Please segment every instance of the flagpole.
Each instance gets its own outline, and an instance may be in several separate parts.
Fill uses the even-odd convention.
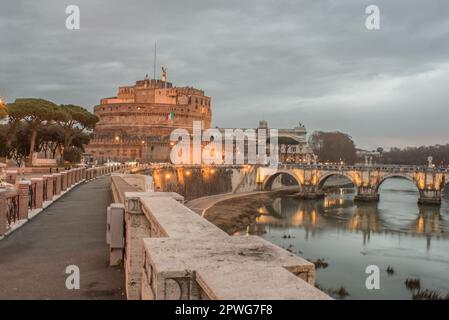
[[[153,74],[153,79],[156,80],[156,66],[157,52],[156,54],[157,50],[157,44],[155,40],[154,51],[154,59]]]

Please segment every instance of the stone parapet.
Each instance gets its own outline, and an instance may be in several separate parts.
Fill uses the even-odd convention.
[[[30,181],[20,181],[19,184],[18,192],[19,196],[19,218],[20,220],[29,218],[28,217],[29,201],[29,193]]]
[[[208,241],[204,239],[144,238],[145,255],[143,273],[148,282],[142,281],[142,297],[148,294],[158,300],[173,299],[195,300],[200,299],[313,299],[329,299],[329,297],[313,286],[315,265],[256,236],[228,236],[224,238],[212,239]]]
[[[126,235],[125,262],[126,294],[128,299],[155,299],[159,300],[172,299],[330,299],[330,297],[313,286],[315,277],[315,268],[313,264],[256,236],[230,236],[220,229],[183,205],[183,197],[174,193],[154,192],[125,192],[125,219]]]

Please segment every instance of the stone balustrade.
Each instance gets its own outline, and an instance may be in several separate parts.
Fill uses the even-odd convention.
[[[112,178],[112,187],[118,199],[124,198],[125,241],[124,258],[126,295],[128,299],[156,300],[179,299],[331,299],[328,295],[314,287],[315,269],[313,264],[294,254],[272,244],[257,236],[230,236],[208,221],[183,205],[183,197],[176,193],[147,191],[148,192],[128,192],[123,190],[134,188],[118,175]]]
[[[0,189],[0,239],[12,232],[44,209],[61,196],[83,181],[88,181],[100,176],[114,172],[126,170],[124,166],[103,166],[90,168],[82,167],[74,168],[54,174],[44,175],[40,178],[33,177],[29,180],[19,180],[17,170],[5,170],[5,180],[17,187],[11,190]]]

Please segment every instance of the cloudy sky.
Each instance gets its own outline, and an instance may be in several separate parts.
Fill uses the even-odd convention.
[[[91,0],[49,1],[17,0],[0,2],[0,94],[10,101],[20,97],[40,97],[59,103],[73,103],[92,108],[101,98],[115,95],[118,86],[131,84],[148,74],[153,75],[153,51],[155,40],[158,45],[158,75],[162,64],[167,66],[169,80],[178,86],[191,85],[203,89],[213,100],[213,125],[230,126],[256,127],[259,119],[267,119],[271,127],[293,127],[300,121],[310,130],[339,130],[351,134],[359,147],[366,148],[449,143],[449,1],[445,0],[239,0],[148,0],[108,1]],[[65,27],[65,7],[71,4],[79,5],[81,13],[81,29],[69,31]],[[370,31],[365,28],[365,8],[371,4],[378,5],[381,14],[380,31]]]

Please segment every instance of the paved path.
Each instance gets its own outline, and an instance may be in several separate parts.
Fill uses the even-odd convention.
[[[106,208],[111,202],[110,177],[102,177],[94,181],[79,185],[50,206],[32,220],[6,238],[0,241],[0,299],[123,299],[123,271],[118,268],[109,268],[108,248],[105,242],[106,218]],[[80,270],[80,290],[68,290],[65,285],[66,279],[69,275],[64,272],[69,265],[77,265]]]

